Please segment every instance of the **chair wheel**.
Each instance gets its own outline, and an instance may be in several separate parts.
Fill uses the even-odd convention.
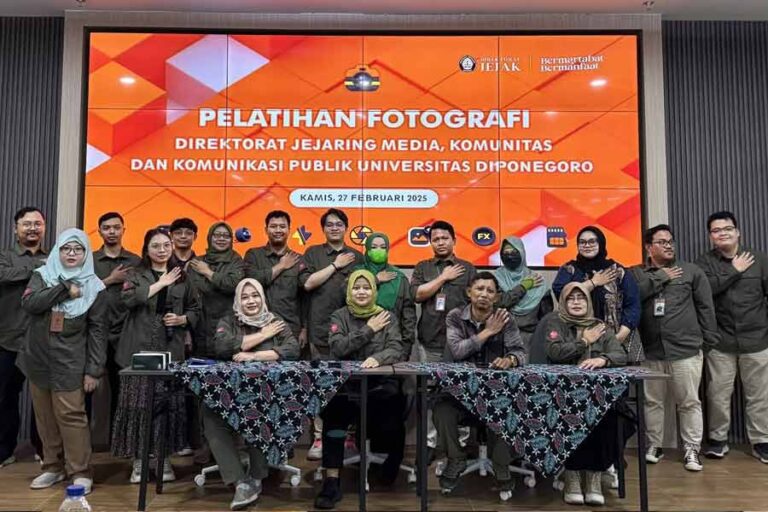
[[[205,475],[203,474],[199,474],[194,477],[194,482],[198,487],[202,487],[205,485],[206,479]]]
[[[299,475],[292,475],[290,478],[290,483],[292,487],[296,487],[300,485],[301,481],[301,476]]]
[[[535,477],[529,476],[528,476],[524,478],[523,482],[526,487],[530,488],[534,488],[536,485],[536,481]]]
[[[415,473],[413,472],[409,472],[407,476],[407,481],[409,484],[418,482],[417,481],[417,477]]]
[[[553,483],[553,488],[558,491],[563,491],[564,489],[564,482],[559,480],[555,480]]]
[[[504,502],[508,501],[512,496],[512,491],[501,491],[499,494],[500,500]]]

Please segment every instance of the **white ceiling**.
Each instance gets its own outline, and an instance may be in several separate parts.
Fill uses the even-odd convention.
[[[540,13],[608,13],[619,14],[653,12],[662,14],[665,19],[768,20],[768,0],[656,0],[652,9],[647,11],[642,0],[539,0],[535,2],[518,0],[87,0],[81,7],[77,0],[0,0],[0,16],[61,16],[65,10],[84,8],[91,10],[134,11],[256,12],[283,13],[315,13],[322,12],[383,14],[481,14],[496,13],[515,14],[535,12]]]

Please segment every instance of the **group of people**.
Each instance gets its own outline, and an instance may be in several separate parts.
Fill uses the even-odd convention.
[[[748,435],[755,457],[768,464],[768,258],[742,245],[736,219],[729,211],[712,214],[707,223],[713,248],[692,264],[676,259],[674,232],[665,224],[644,232],[645,263],[628,269],[609,258],[605,235],[595,226],[584,227],[576,236],[577,256],[559,269],[552,285],[528,267],[522,239],[508,236],[500,245],[501,266],[493,272],[479,270],[456,255],[456,235],[450,223],[436,220],[428,229],[433,257],[417,264],[410,279],[389,261],[390,241],[383,232],[366,236],[364,254],[345,243],[349,220],[343,210],[329,209],[319,220],[326,240],[299,254],[290,249],[291,215],[277,209],[265,218],[266,244],[240,256],[233,247],[233,228],[221,221],[209,228],[205,255],[193,253],[199,227],[187,217],[146,232],[140,256],[122,247],[125,222],[118,212],[105,213],[98,221],[103,247],[92,252],[87,234],[75,228],[62,231],[49,254],[44,251],[45,217],[39,209],[27,206],[15,215],[16,246],[0,253],[0,369],[0,462],[12,463],[19,425],[18,398],[25,376],[30,385],[43,468],[30,487],[47,488],[68,477],[92,491],[91,444],[85,397],[106,380],[112,393],[112,452],[134,460],[130,482],[140,481],[142,442],[171,454],[195,444],[207,446],[220,467],[224,482],[235,487],[232,509],[243,508],[257,499],[268,468],[264,454],[251,447],[249,469],[242,465],[233,428],[179,388],[160,395],[169,411],[169,428],[162,433],[157,425],[150,440],[141,435],[152,411],[146,406],[151,385],[147,378],[117,376],[139,350],[169,351],[176,362],[190,356],[233,361],[356,360],[368,369],[405,360],[469,362],[505,369],[532,363],[573,364],[587,370],[637,363],[670,374],[672,380],[647,382],[648,462],[657,463],[663,456],[665,399],[671,396],[678,409],[686,470],[701,471],[703,420],[698,391],[705,359],[711,380],[707,390],[710,432],[705,455],[720,459],[727,454],[730,402],[737,370],[745,391]],[[619,459],[618,414],[608,413],[566,463],[564,500],[572,504],[602,504],[601,474]],[[344,392],[334,396],[314,425],[314,439],[307,458],[321,459],[326,475],[314,505],[331,510],[342,497],[339,474],[358,410]],[[373,450],[387,454],[382,479],[393,482],[403,458],[407,402],[402,381],[384,378],[372,383],[369,412]],[[459,427],[471,422],[467,411],[450,396],[434,397],[431,420],[437,451],[448,458],[439,481],[445,493],[455,488],[467,465]],[[490,432],[487,440],[498,487],[511,490],[510,448]],[[166,482],[176,478],[169,457],[155,473]]]

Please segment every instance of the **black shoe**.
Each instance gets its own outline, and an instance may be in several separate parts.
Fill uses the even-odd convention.
[[[712,459],[720,459],[724,458],[729,451],[729,447],[726,441],[720,441],[709,439],[708,444],[705,454],[706,457]]]
[[[319,509],[333,509],[338,502],[342,499],[342,493],[339,478],[328,477],[323,482],[322,488],[320,492],[317,496],[314,503],[315,507]]]
[[[457,487],[460,478],[467,466],[466,460],[460,460],[448,459],[448,460],[439,479],[440,486],[442,494],[449,494]]]
[[[389,454],[381,466],[381,483],[386,486],[392,486],[397,479],[403,458],[402,454],[397,455],[393,454]]]
[[[753,446],[752,451],[752,455],[754,456],[763,463],[768,464],[768,443],[758,443]]]

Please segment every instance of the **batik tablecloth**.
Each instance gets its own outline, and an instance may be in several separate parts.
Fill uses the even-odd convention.
[[[555,474],[571,454],[599,422],[605,414],[626,392],[632,374],[644,372],[641,368],[624,368],[593,370],[581,370],[571,365],[529,365],[504,371],[476,368],[471,365],[451,363],[400,363],[407,367],[428,372],[440,390],[456,399],[491,431],[501,437],[516,453],[546,476]]]
[[[259,362],[238,363],[224,362],[208,366],[189,366],[185,364],[173,364],[170,369],[210,409],[221,416],[247,443],[262,450],[269,464],[277,465],[286,460],[290,450],[302,435],[305,427],[324,408],[353,372],[360,368],[360,362],[346,362],[333,364],[298,361],[265,363]]]

